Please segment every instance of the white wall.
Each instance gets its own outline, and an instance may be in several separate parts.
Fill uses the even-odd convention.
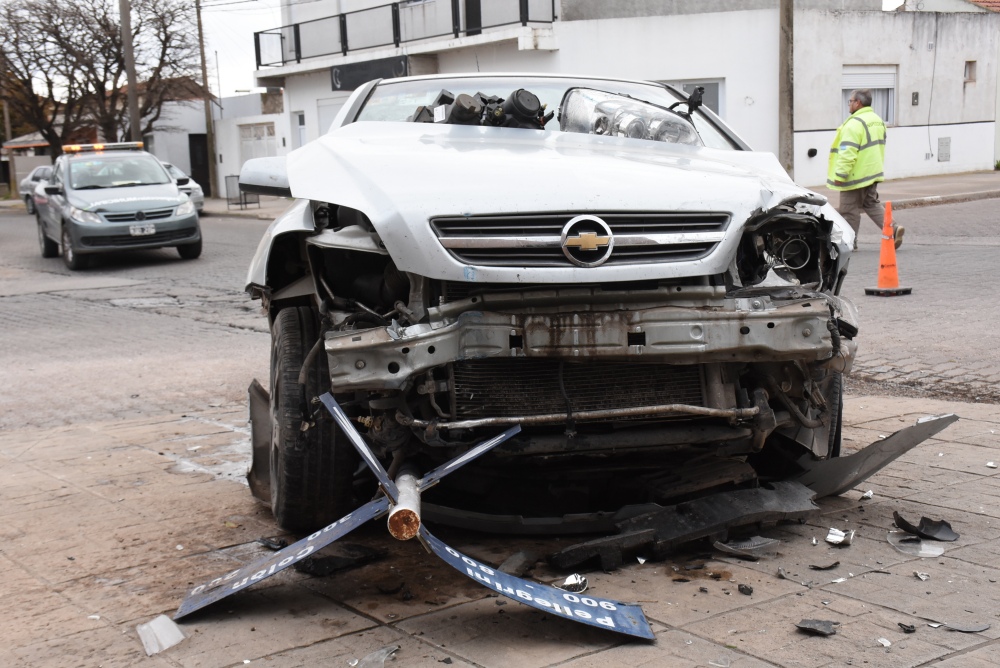
[[[157,130],[153,134],[153,142],[152,153],[161,160],[172,164],[186,173],[190,174],[189,134],[206,134],[204,106],[202,100],[185,102],[168,102],[164,104],[161,116],[156,125]]]
[[[221,157],[221,161],[217,166],[217,196],[225,197],[225,175],[238,175],[242,166],[239,126],[262,123],[274,123],[276,154],[280,156],[285,155],[292,150],[293,145],[288,113],[281,114],[265,114],[217,119],[215,125],[216,154]]]
[[[990,169],[995,161],[996,139],[994,130],[997,110],[998,46],[1000,39],[1000,14],[901,12],[840,13],[810,10],[795,12],[795,179],[802,184],[825,184],[827,160],[836,129],[843,122],[841,80],[844,65],[896,65],[896,123],[888,129],[885,172],[887,178]],[[952,137],[950,162],[937,162],[937,137]],[[965,61],[976,61],[976,82],[964,82]],[[809,148],[817,148],[817,157],[806,157]],[[918,105],[911,104],[911,94],[919,93]]]
[[[329,127],[320,127],[320,106],[325,107],[324,117],[330,108],[346,101],[350,95],[350,91],[345,92],[333,90],[329,68],[325,68],[321,71],[303,75],[291,76],[286,79],[284,105],[286,121],[290,128],[293,122],[291,114],[302,111],[305,115],[307,142],[315,140],[327,131]]]
[[[698,79],[722,79],[724,119],[756,150],[778,151],[777,115],[778,11],[768,10],[563,22],[553,24],[558,51],[519,51],[516,44],[509,42],[438,54],[439,72],[530,72],[577,74],[666,81]]]

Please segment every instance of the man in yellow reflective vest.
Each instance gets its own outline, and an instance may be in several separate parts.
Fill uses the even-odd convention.
[[[884,180],[883,170],[886,134],[885,122],[871,109],[872,94],[870,89],[853,90],[849,99],[850,115],[838,129],[829,157],[827,187],[840,192],[839,212],[851,226],[857,236],[860,226],[862,209],[881,230],[884,226],[884,209],[877,194],[877,184]],[[902,244],[904,230],[903,226],[894,226],[893,231],[896,249]],[[855,238],[855,251],[858,244]]]

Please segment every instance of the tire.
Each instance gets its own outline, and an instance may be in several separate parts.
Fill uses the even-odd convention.
[[[303,421],[313,410],[311,399],[329,388],[329,375],[325,354],[319,354],[312,366],[305,387],[299,384],[298,379],[303,362],[317,339],[317,327],[313,312],[307,307],[288,307],[279,312],[272,327],[270,406],[272,427],[270,473],[271,506],[274,517],[281,527],[291,532],[309,532],[327,525],[340,518],[352,509],[352,482],[356,459],[353,448],[323,409],[316,413],[315,424],[305,431],[301,429]]]
[[[44,231],[43,224],[39,216],[36,215],[36,220],[38,232],[40,250],[42,258],[54,258],[59,256],[59,245],[54,241],[48,238]]]
[[[176,247],[180,257],[185,260],[191,260],[196,259],[201,255],[202,249],[202,241],[200,238],[198,241],[190,244],[181,245]]]
[[[78,254],[73,247],[71,237],[65,223],[62,228],[61,239],[61,250],[64,263],[69,269],[74,271],[85,269],[89,264],[89,260],[88,256]]]
[[[32,197],[29,195],[24,197],[27,213],[29,215],[33,215],[36,213],[36,209],[35,204]]]

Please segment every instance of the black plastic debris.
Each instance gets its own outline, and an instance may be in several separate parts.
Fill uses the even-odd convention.
[[[749,596],[753,594],[753,589],[750,585],[742,584],[738,584],[738,590],[741,594]]]
[[[719,551],[736,556],[747,560],[756,561],[762,557],[772,557],[777,555],[779,540],[756,536],[741,540],[735,540],[724,543],[717,541],[712,545]]]
[[[813,460],[809,454],[797,463],[807,470],[795,480],[815,491],[817,499],[840,494],[853,488],[917,445],[938,433],[959,419],[954,414],[921,418],[915,425],[905,428],[869,445],[852,455],[821,460]]]
[[[283,539],[278,539],[262,537],[256,540],[256,542],[268,549],[275,551],[281,550],[288,545],[287,541]]]
[[[908,634],[913,633],[917,630],[914,625],[910,625],[900,622],[896,624],[903,630],[903,632]]]
[[[901,529],[907,532],[927,539],[950,542],[958,539],[959,535],[955,532],[947,521],[943,520],[932,520],[926,517],[921,517],[919,524],[915,526],[900,516],[898,512],[894,511],[893,515],[896,526]]]
[[[825,571],[826,570],[831,570],[835,568],[840,565],[840,561],[835,561],[831,563],[826,565],[818,565],[810,564],[809,568],[813,570]]]
[[[363,545],[351,544],[340,544],[336,546],[340,554],[325,556],[311,556],[294,563],[293,568],[299,572],[318,577],[325,577],[337,572],[365,565],[383,558],[388,554],[387,550],[371,548]]]
[[[802,632],[813,635],[830,636],[836,634],[835,626],[839,624],[838,622],[824,620],[804,619],[795,625]]]
[[[625,553],[643,550],[657,559],[663,558],[678,545],[718,534],[725,530],[747,525],[808,518],[820,510],[812,501],[814,492],[800,483],[792,482],[773,482],[769,488],[744,489],[718,493],[658,510],[616,523],[620,534],[600,538],[567,547],[550,557],[551,564],[561,569],[571,569],[596,558],[605,572],[621,567]]]

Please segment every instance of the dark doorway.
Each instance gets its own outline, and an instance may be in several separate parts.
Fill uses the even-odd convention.
[[[191,172],[190,176],[202,187],[206,197],[212,197],[214,188],[210,182],[209,174],[207,138],[206,134],[189,134],[189,155],[191,168]]]
[[[465,0],[466,35],[478,35],[482,33],[482,21],[481,0]]]

